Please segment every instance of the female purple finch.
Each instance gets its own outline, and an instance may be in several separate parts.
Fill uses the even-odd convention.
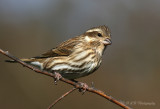
[[[88,30],[83,34],[70,39],[64,42],[63,42],[58,46],[39,56],[31,58],[21,59],[23,61],[27,63],[35,66],[41,68],[39,69],[45,70],[49,72],[54,73],[56,74],[58,79],[61,76],[68,79],[73,80],[82,77],[86,76],[92,73],[99,68],[100,65],[102,60],[102,56],[104,51],[107,46],[111,44],[111,36],[108,27],[104,26],[98,26],[100,27],[95,27]],[[12,60],[8,62],[14,62]]]

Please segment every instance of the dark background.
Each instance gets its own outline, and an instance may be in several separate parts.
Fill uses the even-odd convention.
[[[112,40],[113,44],[107,48],[103,56],[103,61],[101,67],[93,74],[83,78],[77,79],[89,84],[93,81],[96,88],[103,90],[108,94],[136,109],[160,109],[160,84],[160,38],[160,0],[89,0],[14,0],[0,0],[0,48],[7,50],[14,55],[18,57],[29,57],[36,56],[54,47],[63,41],[80,34],[92,27],[102,25],[107,25],[111,29],[112,35]],[[72,88],[70,85],[60,82],[56,85],[53,84],[53,78],[38,74],[18,64],[9,64],[4,62],[7,57],[0,55],[0,109],[45,109],[56,99],[68,90]],[[80,109],[86,109],[90,108],[95,109],[99,108],[100,109],[119,109],[119,107],[103,98],[91,93],[87,92],[82,96],[78,91],[76,91],[65,98],[54,107],[57,109],[69,109],[73,108]]]

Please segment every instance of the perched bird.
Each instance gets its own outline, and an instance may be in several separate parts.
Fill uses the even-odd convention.
[[[95,27],[88,30],[84,33],[83,34],[72,38],[68,40],[63,42],[58,46],[39,56],[31,58],[21,59],[23,61],[34,66],[38,67],[43,70],[45,70],[51,73],[55,73],[56,74],[58,79],[59,79],[61,75],[63,77],[72,80],[82,77],[86,76],[92,73],[99,68],[100,65],[102,60],[102,56],[104,51],[107,46],[111,44],[111,35],[109,30],[108,27],[104,26],[98,26],[100,27]],[[7,62],[16,62],[11,60],[10,60]]]

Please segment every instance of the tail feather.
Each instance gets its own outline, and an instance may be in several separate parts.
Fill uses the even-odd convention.
[[[43,63],[40,61],[44,61],[44,59],[40,59],[32,58],[27,59],[25,58],[21,58],[23,59],[19,59],[27,63],[40,68],[43,69]],[[13,63],[17,63],[17,61],[13,60],[5,60],[5,62]]]
[[[19,59],[25,62],[29,63],[35,60],[36,59],[30,58],[31,59],[21,58],[23,59]],[[17,63],[17,61],[13,60],[5,60],[5,62],[13,63]]]
[[[15,60],[5,60],[5,62],[13,63],[17,63],[16,62]]]

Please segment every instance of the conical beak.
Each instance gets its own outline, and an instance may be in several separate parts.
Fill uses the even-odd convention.
[[[111,43],[112,43],[110,39],[105,39],[103,42],[104,45],[111,45]]]

